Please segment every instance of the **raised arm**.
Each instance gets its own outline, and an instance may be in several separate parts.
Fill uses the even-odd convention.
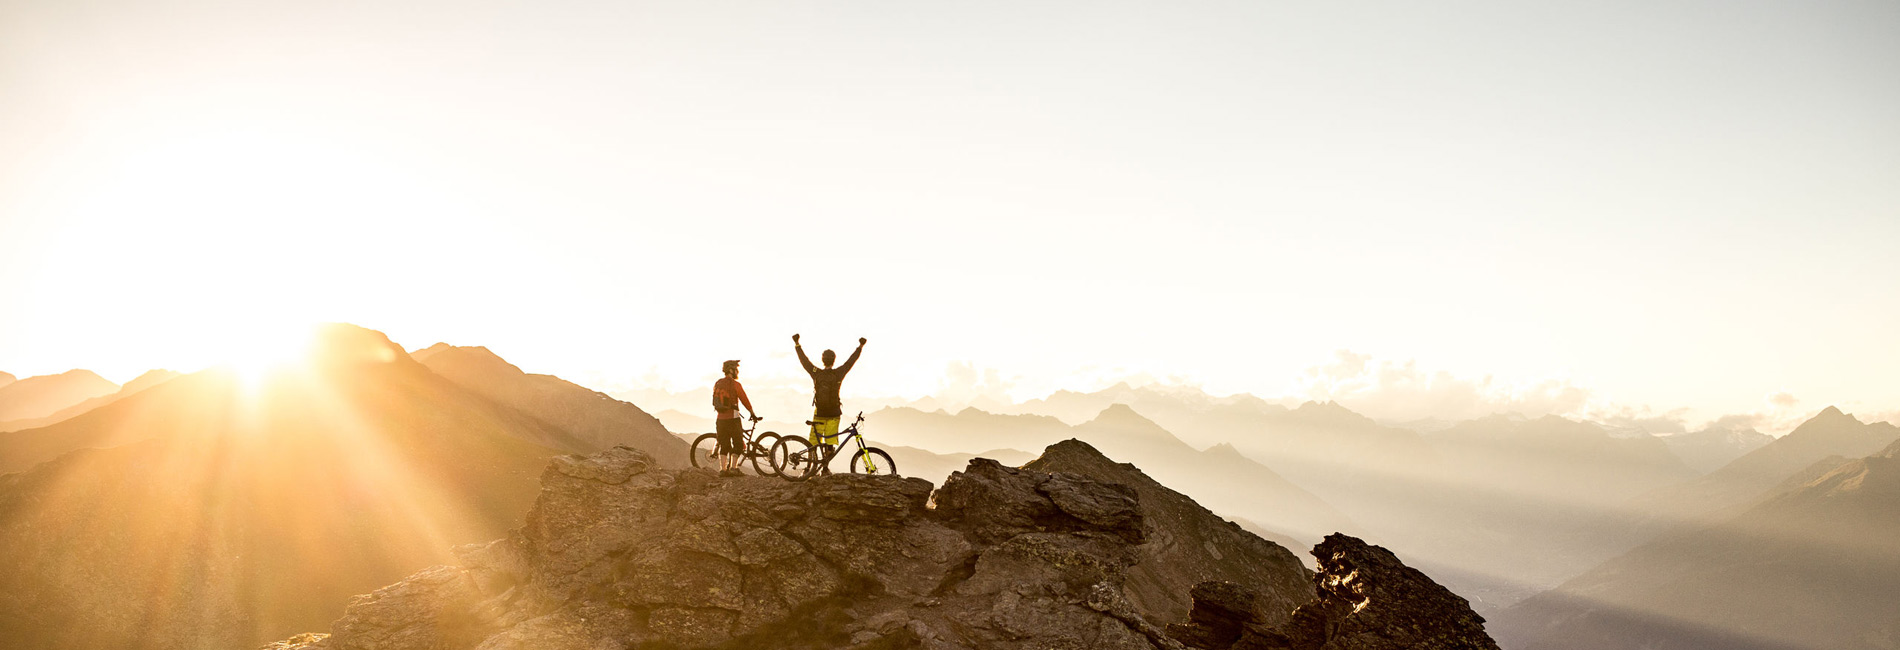
[[[840,368],[840,375],[848,374],[851,369],[859,358],[866,343],[866,339],[861,338],[859,346],[851,355],[848,359]]]
[[[802,365],[807,372],[811,373],[815,371],[815,367],[811,362],[803,350],[802,345],[799,341],[799,335],[794,333],[793,338],[797,355]]]

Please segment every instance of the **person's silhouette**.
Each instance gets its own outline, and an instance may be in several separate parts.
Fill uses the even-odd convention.
[[[814,366],[803,350],[799,334],[792,336],[800,362],[814,381],[814,415],[812,420],[811,443],[816,446],[835,447],[842,413],[840,394],[841,383],[859,358],[868,340],[860,337],[858,347],[842,366],[833,368],[837,353],[828,349],[821,354],[822,368]]]
[[[737,380],[739,372],[739,360],[727,360],[722,365],[723,377],[715,382],[713,389],[713,403],[717,417],[716,421],[717,445],[715,453],[720,462],[720,474],[724,476],[739,475],[739,463],[745,456],[744,425],[741,421],[738,409],[741,404],[751,413],[751,419],[756,422],[759,418],[743,387]]]

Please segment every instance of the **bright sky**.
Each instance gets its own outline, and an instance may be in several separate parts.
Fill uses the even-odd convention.
[[[915,396],[938,386],[950,361],[1001,370],[1025,395],[1135,372],[1271,396],[1310,389],[1313,370],[1362,357],[1501,386],[1580,385],[1598,402],[1715,414],[1755,410],[1770,393],[1873,410],[1900,409],[1900,2],[1323,3],[913,2],[192,2],[0,0],[0,369],[24,376],[87,366],[122,381],[149,367],[191,368],[266,341],[289,323],[344,320],[383,330],[412,349],[438,341],[488,346],[526,368],[608,385],[654,377],[688,387],[714,378],[720,359],[743,358],[754,376],[790,375],[789,334],[846,352],[860,335],[873,342],[849,390]]]

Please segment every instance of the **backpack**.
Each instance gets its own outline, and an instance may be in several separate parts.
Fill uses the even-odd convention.
[[[738,402],[735,394],[727,386],[725,379],[715,383],[712,395],[712,406],[717,411],[733,411],[738,409]]]

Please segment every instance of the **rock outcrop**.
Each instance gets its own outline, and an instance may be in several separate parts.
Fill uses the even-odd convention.
[[[1042,648],[1137,649],[1181,647],[1138,614],[1122,594],[1122,583],[1145,533],[1135,490],[1074,475],[1023,471],[978,458],[933,495],[928,481],[838,474],[795,484],[768,478],[722,478],[703,470],[663,470],[644,452],[622,447],[588,457],[559,457],[544,471],[542,493],[524,525],[507,539],[458,549],[461,566],[435,566],[351,602],[328,636],[306,635],[276,643],[273,648],[348,650],[411,648],[531,649],[659,647],[687,648]]]
[[[1040,457],[1025,465],[1025,469],[1078,474],[1103,482],[1127,485],[1138,493],[1145,524],[1147,542],[1138,549],[1140,560],[1130,571],[1127,583],[1128,597],[1146,617],[1156,620],[1178,620],[1188,615],[1190,589],[1203,582],[1218,581],[1248,585],[1257,592],[1267,624],[1281,624],[1294,608],[1315,598],[1311,574],[1290,550],[1246,531],[1158,481],[1132,464],[1115,462],[1087,443],[1071,438],[1048,447]],[[1243,491],[1233,496],[1242,499],[1252,495]]]
[[[1482,618],[1470,609],[1468,602],[1398,560],[1390,551],[1349,536],[1334,534],[1313,549],[1320,570],[1314,579],[1320,598],[1295,610],[1287,624],[1272,626],[1257,594],[1244,586],[1223,582],[1203,583],[1192,588],[1193,608],[1187,622],[1167,626],[1168,634],[1188,646],[1210,650],[1497,650],[1498,646],[1484,630]]]
[[[1131,599],[1133,567],[1153,560],[1144,550],[1168,529],[1148,520],[1147,491],[1071,472],[1012,468],[979,457],[937,489],[917,478],[833,474],[797,484],[761,477],[722,478],[706,470],[664,470],[646,452],[618,446],[593,456],[558,456],[542,474],[542,492],[523,526],[504,539],[456,549],[460,566],[435,566],[352,601],[327,634],[302,634],[265,646],[270,650],[353,650],[774,649],[778,648],[1164,650],[1251,648],[1378,650],[1402,648],[1496,650],[1467,603],[1381,549],[1339,534],[1314,549],[1322,571],[1310,579],[1319,595],[1288,614],[1269,583],[1206,582],[1193,587],[1191,622],[1162,628]]]

